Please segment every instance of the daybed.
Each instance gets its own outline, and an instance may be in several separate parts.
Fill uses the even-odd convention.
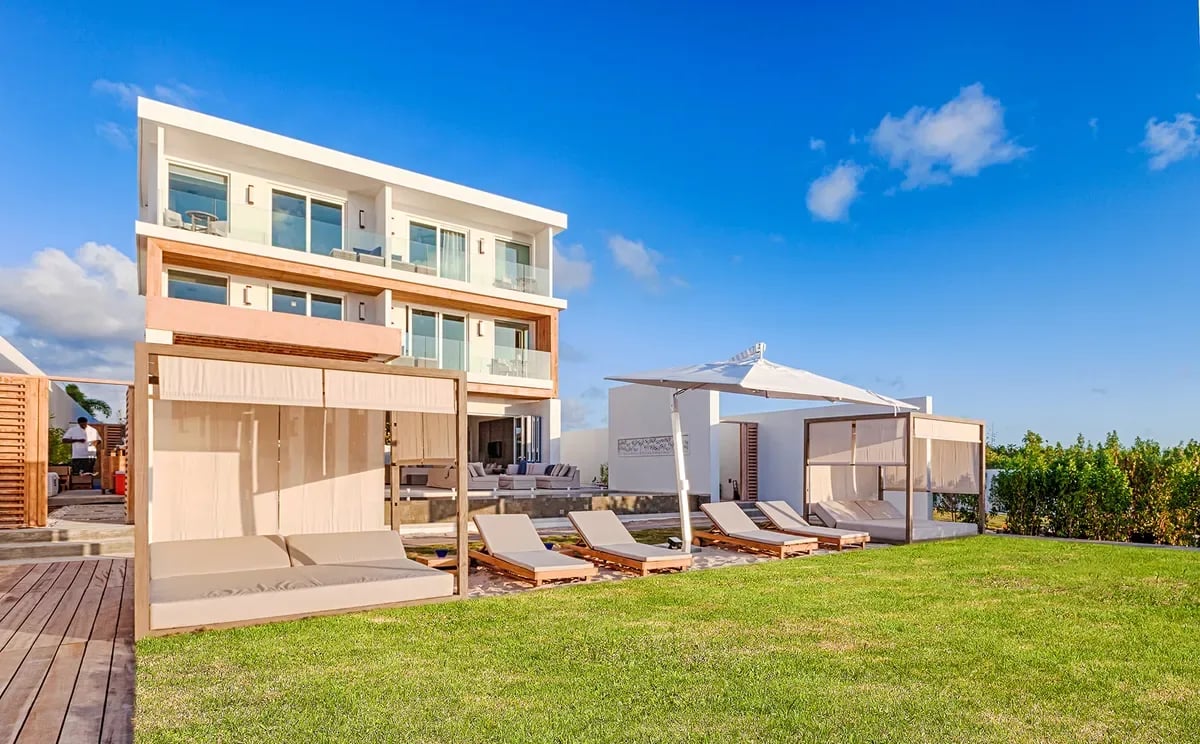
[[[494,490],[500,487],[500,475],[486,475],[482,463],[468,463],[468,490]],[[457,469],[454,465],[445,467],[434,467],[429,470],[427,484],[435,487],[451,489],[457,489]]]
[[[155,630],[248,622],[337,611],[452,596],[454,576],[407,559],[402,540],[396,532],[378,531],[294,535],[286,537],[267,535],[150,543],[150,629]]]
[[[810,525],[787,501],[756,500],[755,506],[770,521],[774,528],[787,533],[816,538],[820,546],[840,550],[856,546],[864,549],[870,538],[869,532],[860,530],[848,530]]]
[[[693,542],[702,545],[707,542],[728,545],[733,547],[783,558],[798,554],[808,554],[818,548],[818,542],[815,538],[790,535],[761,529],[746,514],[737,503],[730,502],[716,503],[701,503],[700,507],[713,523],[714,529],[710,531],[699,531],[693,534]]]
[[[564,548],[589,559],[601,561],[624,569],[636,571],[643,577],[656,570],[684,570],[691,567],[693,560],[691,555],[659,546],[643,544],[636,541],[615,513],[609,510],[567,512],[567,516],[581,537],[582,543]]]
[[[546,548],[528,515],[522,514],[503,515],[477,515],[473,519],[485,546],[484,550],[469,550],[470,558],[498,570],[531,582],[536,587],[549,580],[580,579],[589,580],[599,572],[594,564]]]
[[[906,520],[904,514],[889,502],[882,500],[850,500],[844,501],[828,500],[810,503],[810,510],[817,515],[824,524],[840,529],[867,531],[874,540],[899,543],[906,541]],[[914,519],[913,536],[914,541],[970,536],[979,534],[975,523],[961,523],[921,519]]]

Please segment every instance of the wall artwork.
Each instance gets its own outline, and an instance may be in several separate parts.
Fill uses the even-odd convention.
[[[672,435],[646,437],[622,438],[617,440],[617,457],[670,457],[674,455]],[[689,454],[689,441],[688,434],[683,434],[683,448],[685,456]]]

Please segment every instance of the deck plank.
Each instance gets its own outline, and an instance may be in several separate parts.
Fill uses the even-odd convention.
[[[0,630],[0,638],[6,641],[0,651],[0,698],[20,665],[78,572],[79,563],[63,563],[63,568],[53,573],[53,581],[40,592],[36,586],[13,609],[2,625],[10,626]],[[29,610],[19,614],[18,610],[24,602]],[[39,584],[43,584],[52,574],[48,572]]]
[[[108,575],[91,632],[87,641],[74,690],[63,721],[59,742],[94,742],[99,740],[104,715],[120,609],[126,574],[131,562],[127,560],[115,560]],[[133,685],[131,677],[127,684]]]
[[[134,583],[130,577],[126,575],[120,604],[100,740],[101,744],[124,744],[133,740],[132,727],[134,700],[135,657],[133,639],[134,611],[133,607]]]
[[[97,561],[86,591],[56,652],[37,698],[28,715],[17,739],[18,744],[58,741],[70,700],[76,689],[76,682],[112,564],[112,560]]]
[[[4,624],[8,621],[8,616],[15,606],[19,604],[42,579],[53,564],[37,564],[34,569],[30,571],[0,597],[0,628],[8,627]],[[0,641],[0,648],[2,648],[7,637]]]
[[[0,594],[6,594],[14,587],[26,576],[38,566],[38,564],[15,564],[1,567],[0,570]],[[1,617],[4,611],[0,611]]]
[[[47,608],[47,620],[40,629],[28,651],[0,698],[0,720],[7,723],[0,733],[0,744],[10,744],[15,741],[42,687],[54,658],[68,627],[72,621],[94,573],[95,562],[79,562],[68,587],[53,605]],[[71,576],[71,570],[66,569],[63,576]]]

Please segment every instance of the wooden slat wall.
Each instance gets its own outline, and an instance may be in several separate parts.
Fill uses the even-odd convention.
[[[135,493],[133,473],[135,468],[133,462],[134,423],[136,419],[134,415],[135,398],[134,387],[130,385],[126,393],[126,437],[128,444],[126,452],[126,469],[127,474],[125,488],[125,498],[126,520],[127,524],[133,524],[135,511]]]
[[[756,500],[758,496],[758,422],[742,422],[741,440],[741,496],[743,500]]]
[[[48,379],[19,375],[0,375],[0,528],[15,528],[47,525],[48,428]]]

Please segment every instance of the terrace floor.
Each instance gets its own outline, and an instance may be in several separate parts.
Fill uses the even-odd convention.
[[[127,575],[131,562],[124,558],[30,563],[0,566],[0,742],[131,742],[134,672],[132,577]]]

